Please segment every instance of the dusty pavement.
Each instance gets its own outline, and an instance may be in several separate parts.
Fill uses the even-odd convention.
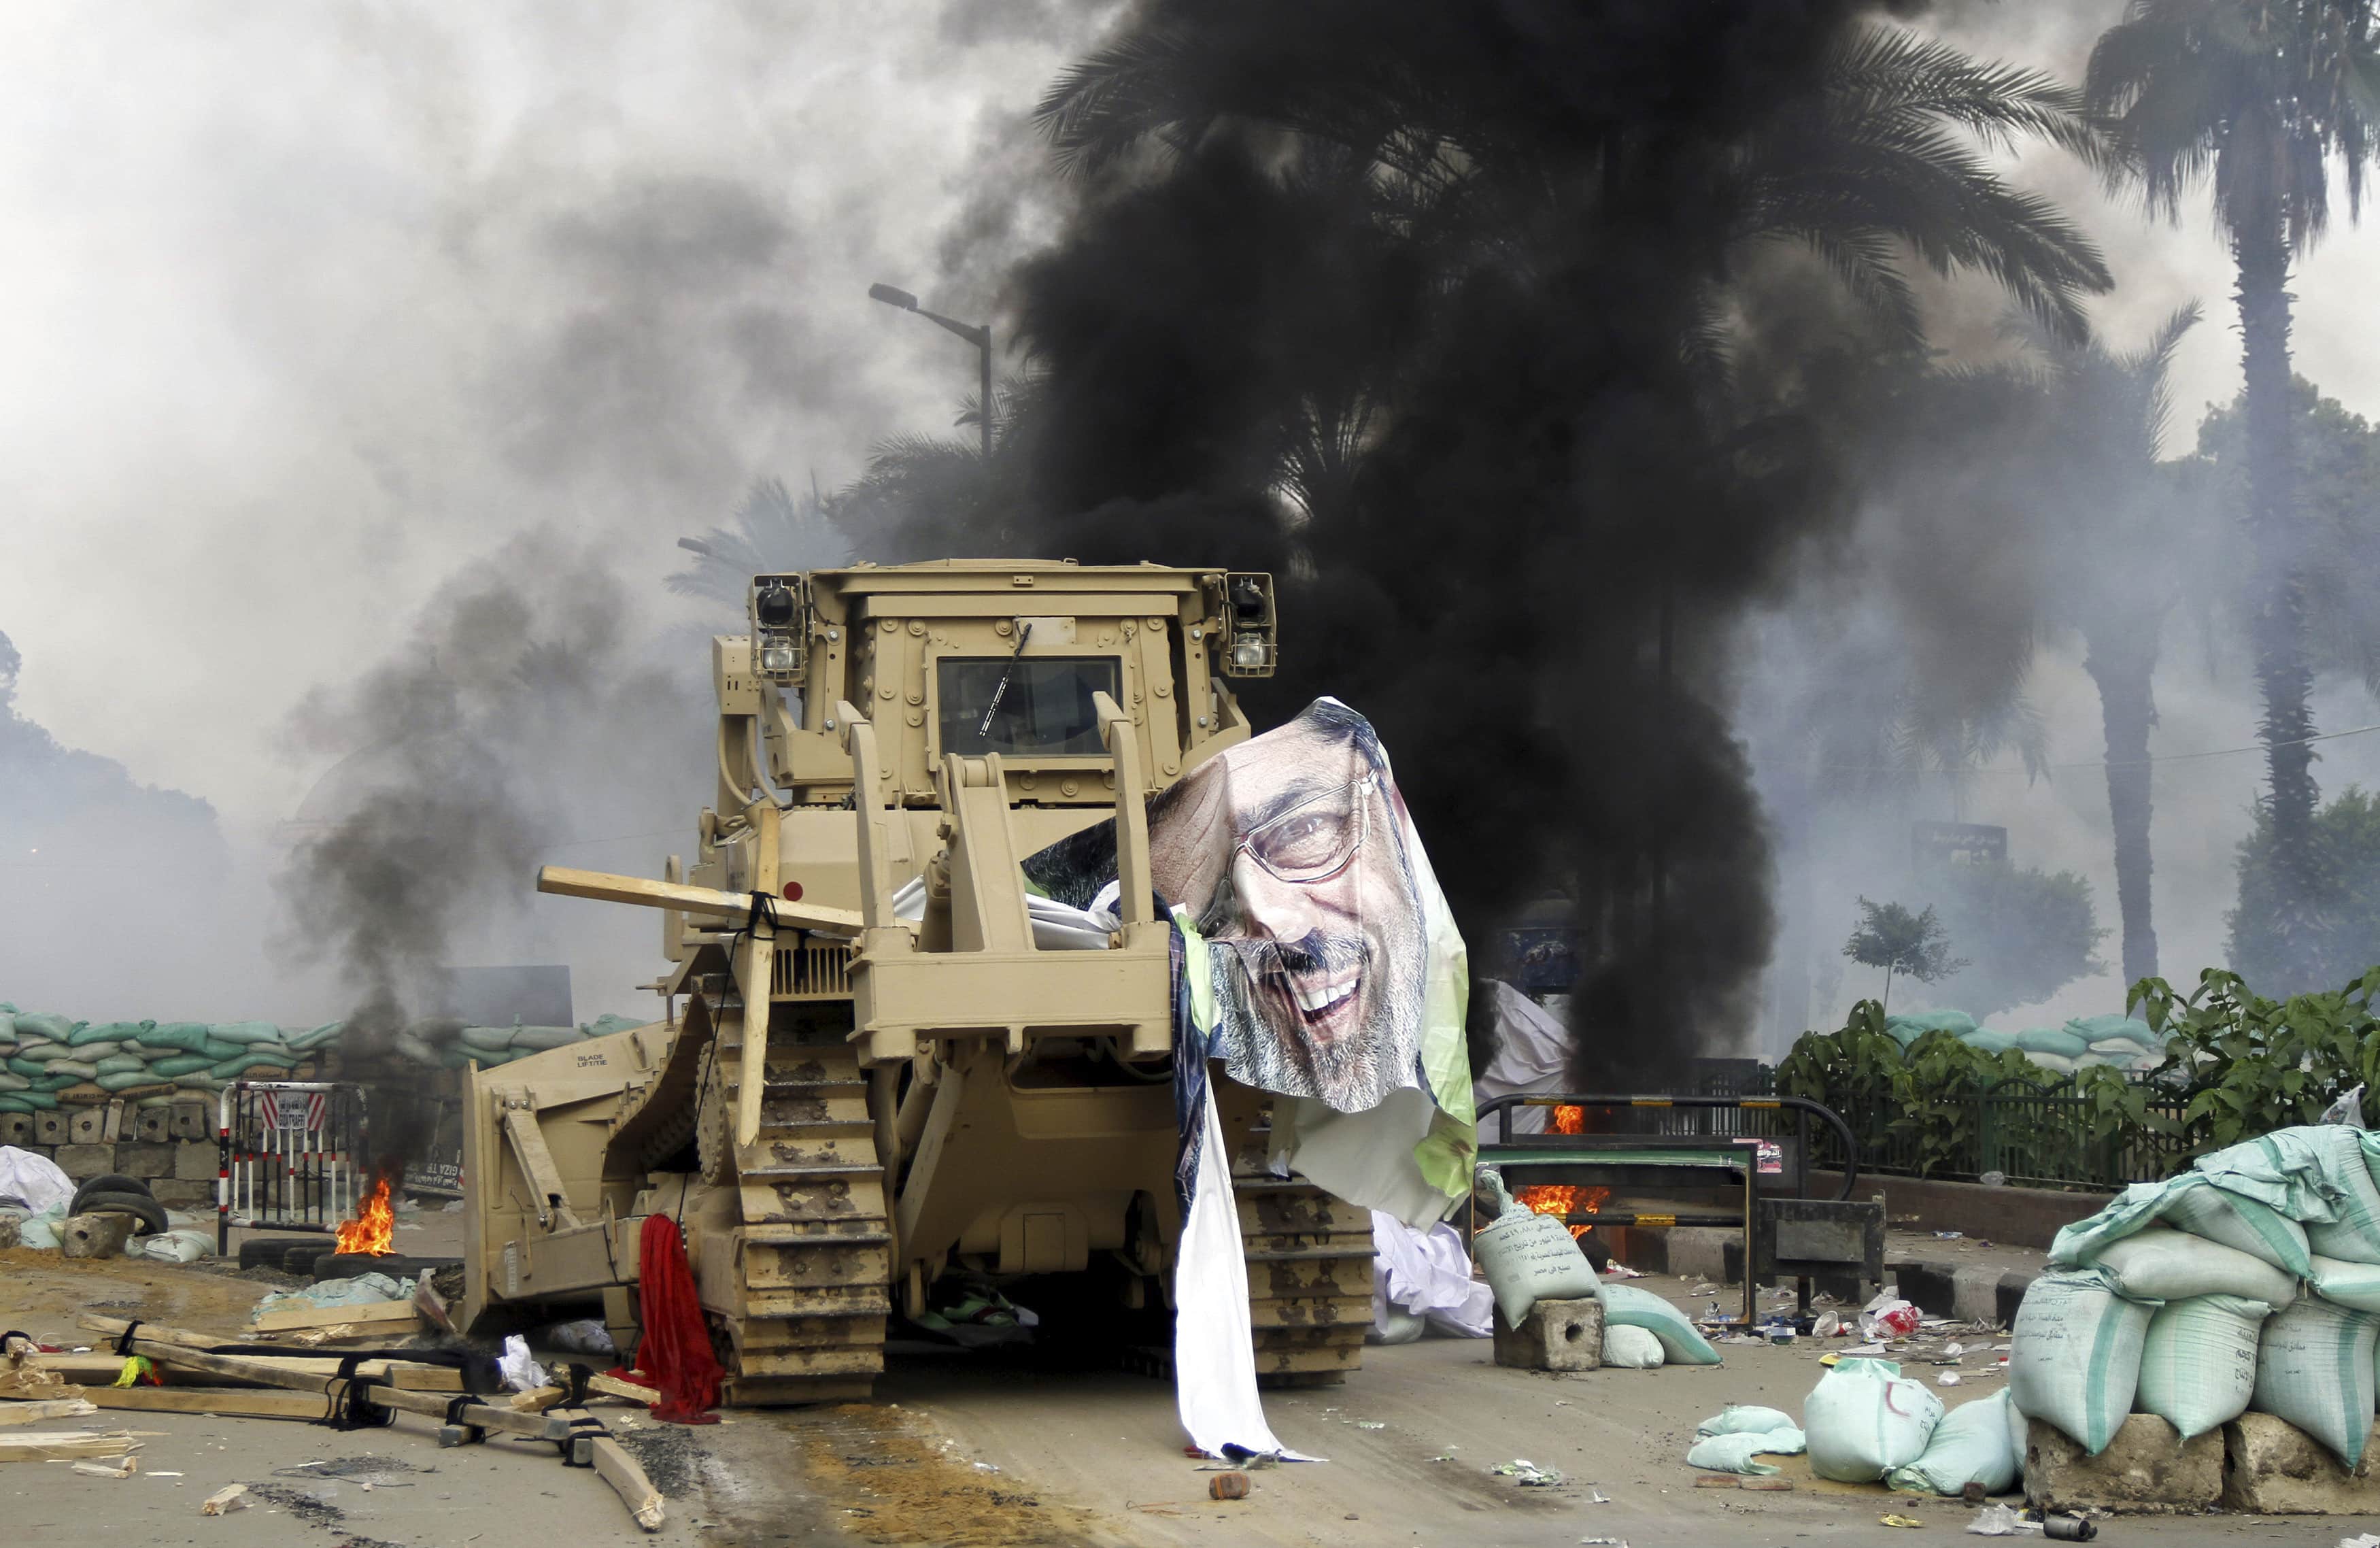
[[[1169,1387],[1140,1375],[1050,1371],[967,1359],[895,1358],[878,1404],[750,1415],[697,1430],[655,1425],[632,1408],[606,1408],[672,1502],[664,1531],[645,1539],[589,1474],[562,1469],[549,1446],[510,1442],[442,1451],[426,1420],[343,1435],[307,1423],[104,1413],[71,1425],[147,1431],[140,1474],[120,1481],[76,1475],[66,1462],[0,1466],[0,1542],[77,1540],[313,1548],[641,1542],[759,1548],[795,1543],[1022,1548],[1030,1544],[1511,1544],[1517,1548],[1620,1539],[1638,1548],[1816,1542],[1905,1545],[1918,1534],[1878,1524],[1888,1510],[1917,1517],[1925,1534],[1962,1537],[1967,1507],[1818,1482],[1795,1465],[1789,1493],[1701,1489],[1682,1459],[1695,1422],[1732,1401],[1797,1409],[1820,1371],[1817,1347],[1727,1346],[1724,1366],[1550,1377],[1497,1370],[1480,1342],[1438,1339],[1366,1352],[1366,1369],[1342,1388],[1269,1394],[1269,1416],[1285,1443],[1330,1460],[1258,1471],[1247,1501],[1208,1502],[1206,1475],[1183,1455]],[[230,1334],[263,1286],[247,1278],[133,1262],[69,1265],[51,1254],[0,1253],[0,1323],[70,1343],[79,1310],[137,1306],[150,1316]],[[2362,1519],[2209,1518],[2107,1522],[2101,1542],[2184,1546],[2269,1542],[2325,1547],[2380,1524]],[[1952,1403],[1992,1395],[1990,1338],[1951,1334],[1968,1345]],[[218,1520],[200,1518],[198,1501],[231,1481],[261,1496],[255,1508]],[[1561,1470],[1570,1481],[1556,1488],[1524,1488],[1488,1470],[1516,1457]],[[1694,1285],[1657,1277],[1635,1282],[1692,1305]],[[436,1221],[402,1245],[423,1252],[442,1235]]]

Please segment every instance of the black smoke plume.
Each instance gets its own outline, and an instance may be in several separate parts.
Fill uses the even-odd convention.
[[[1082,197],[1062,241],[1014,276],[1014,305],[1038,373],[1001,455],[1026,466],[1026,544],[1051,556],[1265,567],[1282,582],[1283,672],[1249,697],[1276,722],[1323,691],[1352,702],[1378,725],[1475,955],[1524,902],[1559,893],[1576,917],[1586,969],[1574,1006],[1585,1081],[1637,1082],[1746,1030],[1771,931],[1769,837],[1731,722],[1725,640],[1748,604],[1781,591],[1810,544],[1842,530],[1852,504],[1828,410],[1838,362],[1914,346],[1913,303],[1871,274],[1850,288],[1743,283],[1820,251],[1856,279],[1860,261],[1824,248],[1827,220],[1889,238],[1893,218],[1824,205],[1844,131],[1841,62],[1879,12],[1847,0],[1435,3],[1431,0],[1153,0],[1050,93],[1042,119]],[[2080,330],[2074,293],[2106,286],[2095,254],[2050,212],[2034,212],[2010,287],[2054,329]],[[1828,347],[1778,358],[1732,344],[1791,331]],[[959,546],[946,533],[909,532],[916,553]]]

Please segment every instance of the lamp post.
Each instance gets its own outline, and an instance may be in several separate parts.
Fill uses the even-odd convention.
[[[988,466],[992,453],[992,369],[991,331],[989,324],[970,325],[922,308],[915,295],[889,285],[879,283],[870,286],[868,294],[871,299],[919,315],[974,345],[979,352],[979,424],[982,455]]]

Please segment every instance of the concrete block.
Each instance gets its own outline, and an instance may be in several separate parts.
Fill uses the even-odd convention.
[[[2276,1416],[2251,1412],[2226,1425],[2222,1505],[2227,1510],[2262,1514],[2380,1515],[2380,1481],[2373,1475],[2380,1456],[2368,1442],[2362,1462],[2350,1473],[2324,1445]]]
[[[118,1143],[115,1149],[115,1159],[113,1170],[122,1175],[148,1180],[174,1176],[176,1165],[175,1148],[167,1143]]]
[[[2039,1419],[2029,1421],[2023,1484],[2027,1504],[2040,1509],[2063,1512],[2098,1510],[2119,1514],[2182,1514],[2213,1509],[2223,1491],[2225,1446],[2221,1432],[2210,1432],[2183,1442],[2170,1422],[2153,1415],[2134,1414],[2128,1419],[2105,1451],[2094,1458],[2077,1443]]]
[[[1537,1301],[1517,1329],[1507,1327],[1500,1311],[1494,1316],[1493,1347],[1495,1362],[1500,1366],[1537,1371],[1582,1371],[1600,1369],[1604,1318],[1602,1301],[1593,1298]]]
[[[176,1145],[169,1175],[176,1180],[213,1182],[220,1174],[220,1152],[215,1141],[184,1141]]]
[[[216,1202],[216,1189],[214,1180],[200,1181],[165,1178],[151,1183],[151,1190],[159,1204],[170,1210],[212,1209]]]
[[[34,1115],[28,1113],[0,1113],[0,1145],[22,1148],[32,1144],[34,1130]]]
[[[170,1138],[176,1140],[212,1140],[216,1134],[214,1108],[209,1102],[197,1099],[176,1099],[169,1107],[168,1129]]]
[[[56,1164],[71,1177],[79,1181],[103,1176],[115,1169],[115,1146],[100,1144],[69,1142],[60,1144],[55,1158]]]
[[[54,1147],[64,1144],[67,1137],[67,1113],[57,1110],[35,1113],[35,1141],[37,1145]]]
[[[170,1109],[164,1107],[140,1109],[133,1116],[134,1133],[128,1137],[141,1143],[161,1145],[169,1143],[172,1138],[170,1131]]]
[[[62,1257],[77,1259],[119,1257],[137,1222],[133,1216],[110,1211],[66,1217],[57,1226]]]
[[[79,1107],[68,1111],[67,1143],[78,1146],[98,1145],[108,1142],[105,1138],[105,1109],[97,1107]]]

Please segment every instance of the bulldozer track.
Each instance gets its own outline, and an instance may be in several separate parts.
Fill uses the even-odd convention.
[[[703,1176],[737,1192],[740,1222],[725,1249],[705,1245],[703,1298],[727,1373],[723,1396],[737,1407],[867,1398],[882,1369],[892,1244],[883,1178],[867,1108],[865,1077],[849,1045],[771,1037],[765,1063],[760,1127],[751,1145],[733,1145],[733,1113],[744,1077],[742,1007],[731,1002],[716,1007],[719,1034],[696,1128]]]
[[[1366,1331],[1372,1325],[1373,1246],[1369,1211],[1349,1204],[1306,1181],[1235,1174],[1233,1187],[1246,1264],[1258,1384],[1276,1387],[1338,1384],[1360,1366]]]

